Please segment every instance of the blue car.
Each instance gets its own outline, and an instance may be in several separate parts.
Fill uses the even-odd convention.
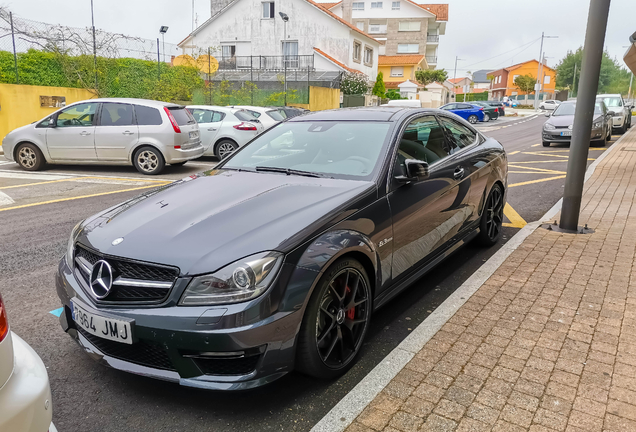
[[[440,107],[440,109],[449,111],[465,119],[473,125],[479,121],[484,122],[484,108],[479,106],[466,103],[450,103]]]

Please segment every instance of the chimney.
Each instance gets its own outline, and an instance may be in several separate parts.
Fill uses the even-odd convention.
[[[232,0],[210,0],[211,8],[211,16],[214,16],[231,3],[234,1]]]
[[[341,7],[342,5],[342,16],[343,20],[349,23],[352,23],[352,1],[354,0],[342,0]]]

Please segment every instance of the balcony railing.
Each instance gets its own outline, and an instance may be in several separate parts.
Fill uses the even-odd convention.
[[[439,35],[429,35],[431,34],[427,35],[427,42],[434,43],[435,43],[439,42]]]
[[[437,62],[437,57],[435,56],[426,56],[426,60],[428,64],[436,64]]]
[[[218,57],[219,66],[219,70],[275,70],[275,71],[287,69],[288,70],[314,70],[314,55],[289,55],[287,56],[246,56]]]

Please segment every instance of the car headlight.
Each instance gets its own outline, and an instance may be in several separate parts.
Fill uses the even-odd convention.
[[[554,125],[550,123],[545,123],[544,128],[546,130],[554,130],[556,129]]]
[[[67,265],[72,269],[74,265],[74,248],[75,242],[82,230],[81,227],[84,221],[80,221],[80,222],[76,224],[71,233],[69,240],[68,240],[66,256],[65,255]]]
[[[194,277],[183,294],[179,304],[188,306],[203,305],[213,305],[233,303],[249,300],[257,297],[266,291],[273,281],[282,262],[283,254],[276,252],[262,252],[239,260],[211,274]]]
[[[598,129],[602,127],[602,121],[596,121],[598,122],[594,122],[592,126],[593,129]]]

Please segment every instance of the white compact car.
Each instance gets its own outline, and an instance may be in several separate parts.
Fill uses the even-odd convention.
[[[245,110],[259,120],[266,130],[272,127],[285,120],[285,117],[280,113],[278,108],[265,107],[251,106],[232,106],[229,108],[240,108]]]
[[[0,431],[13,432],[52,432],[56,431],[52,421],[52,399],[48,376],[45,365],[34,350],[19,337],[10,331],[7,315],[1,295],[0,297]]]
[[[199,125],[202,144],[204,148],[204,156],[215,156],[222,160],[238,148],[244,145],[257,135],[264,131],[264,127],[258,119],[244,109],[239,108],[197,105],[187,107]]]
[[[545,100],[540,104],[539,108],[541,109],[548,110],[553,110],[557,107],[558,107],[561,102],[562,101],[554,100]]]
[[[14,130],[5,137],[2,143],[6,159],[16,161],[24,170],[35,171],[43,168],[45,164],[90,164],[133,165],[141,173],[151,175],[160,173],[166,164],[183,165],[189,160],[200,157],[204,152],[199,135],[199,127],[190,113],[182,106],[170,103],[139,99],[125,99],[104,98],[78,102],[61,109],[41,120]]]
[[[633,105],[627,105],[620,94],[602,94],[597,96],[597,98],[603,99],[608,110],[614,112],[612,119],[612,129],[621,134],[626,132],[631,126],[632,117],[631,113],[634,107]]]

